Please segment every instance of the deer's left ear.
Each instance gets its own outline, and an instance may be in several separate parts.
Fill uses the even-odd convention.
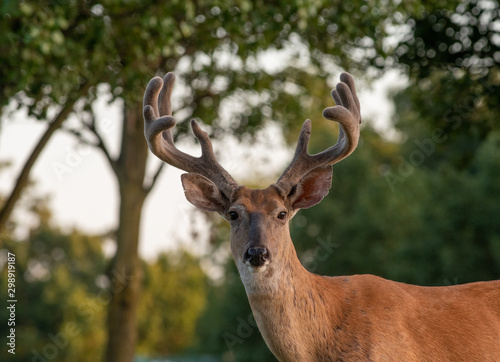
[[[212,181],[201,175],[193,173],[181,174],[181,179],[187,200],[196,207],[204,211],[213,211],[223,213],[227,205],[227,200],[216,185]]]
[[[289,196],[289,201],[292,208],[294,210],[309,208],[319,203],[328,193],[332,183],[332,165],[323,165],[312,170],[302,177],[297,184],[292,192]]]

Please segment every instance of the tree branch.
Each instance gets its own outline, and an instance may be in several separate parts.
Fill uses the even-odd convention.
[[[75,129],[69,128],[62,126],[60,131],[68,132],[66,133],[70,134],[76,138],[82,143],[89,146],[93,147],[98,148],[98,143],[92,142],[92,141],[85,138],[83,134],[79,130]]]
[[[95,115],[91,109],[90,111],[91,119],[90,123],[86,122],[82,120],[82,122],[87,129],[94,134],[98,141],[94,146],[100,149],[104,154],[110,165],[116,173],[117,169],[117,160],[112,157],[105,143],[103,138],[99,132],[96,127],[95,119]]]
[[[147,195],[150,191],[151,191],[160,175],[165,168],[165,163],[162,162],[158,168],[153,176],[151,181],[149,184],[149,185],[143,187],[144,190]]]
[[[25,163],[17,179],[13,189],[7,199],[0,212],[0,230],[4,228],[11,214],[16,203],[19,199],[23,190],[28,183],[29,179],[29,175],[36,161],[51,137],[67,118],[72,111],[75,104],[78,99],[89,90],[90,84],[87,82],[80,85],[75,98],[69,99],[67,101],[62,108],[49,125],[47,129],[38,142]]]

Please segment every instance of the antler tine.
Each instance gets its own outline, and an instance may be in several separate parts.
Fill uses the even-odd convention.
[[[280,177],[276,183],[287,195],[302,177],[313,169],[322,165],[332,165],[338,162],[352,153],[358,144],[359,136],[359,124],[361,123],[360,110],[360,104],[355,89],[354,80],[350,74],[346,73],[342,73],[340,77],[341,82],[337,84],[336,89],[332,90],[332,96],[335,100],[336,106],[326,108],[323,112],[323,116],[330,120],[338,122],[340,126],[339,135],[336,144],[326,150],[314,155],[309,155],[307,151],[311,130],[311,120],[306,120],[303,125],[299,137],[294,157],[290,164]]]
[[[194,157],[183,152],[176,148],[173,138],[172,129],[176,124],[174,117],[172,117],[171,96],[176,76],[172,73],[167,73],[164,78],[156,77],[150,80],[144,94],[144,106],[143,113],[145,122],[144,129],[145,135],[149,148],[158,158],[171,165],[187,172],[196,173],[204,176],[216,184],[226,197],[230,198],[233,189],[238,186],[234,180],[218,162],[215,156],[212,145],[207,133],[203,131],[195,120],[191,120],[191,127],[195,136],[199,140],[202,151],[201,157]]]

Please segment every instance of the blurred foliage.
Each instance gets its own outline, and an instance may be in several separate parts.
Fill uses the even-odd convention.
[[[496,1],[486,1],[469,0],[461,2],[454,10],[443,9],[426,12],[424,17],[410,20],[411,31],[395,51],[398,63],[405,66],[411,77],[410,85],[395,97],[396,105],[396,127],[408,136],[406,153],[418,147],[414,143],[430,139],[433,132],[442,132],[441,142],[434,142],[435,150],[429,151],[434,154],[422,162],[426,167],[437,168],[443,163],[450,163],[459,168],[469,167],[470,162],[475,159],[475,154],[491,132],[500,130],[499,122],[500,108],[498,101],[500,97],[500,4]]]
[[[7,301],[7,252],[15,254],[16,294],[16,355],[7,354],[7,348],[2,349],[0,359],[4,361],[31,361],[38,357],[42,360],[73,361],[97,361],[102,359],[106,338],[105,326],[107,307],[113,290],[106,275],[106,269],[109,263],[103,252],[104,237],[86,235],[77,230],[64,231],[52,225],[50,212],[39,199],[29,212],[37,221],[25,239],[3,233],[0,239],[0,299]],[[139,330],[139,350],[144,355],[164,355],[178,352],[193,342],[195,324],[206,301],[206,277],[199,265],[199,260],[185,251],[160,255],[156,261],[143,262],[145,275],[140,307]],[[9,310],[3,307],[0,311],[0,319],[6,322],[9,318]],[[10,327],[3,322],[0,326],[0,334],[7,336]],[[111,271],[111,275],[123,276],[123,271]]]
[[[139,313],[139,343],[137,353],[141,355],[169,355],[181,351],[194,341],[196,322],[205,306],[207,297],[207,283],[206,276],[200,266],[200,260],[185,251],[175,253],[159,255],[156,261],[144,265],[145,273]]]
[[[397,63],[405,65],[410,74],[420,78],[428,77],[432,72],[438,69],[451,71],[458,75],[467,72],[472,74],[485,75],[492,71],[497,72],[500,61],[500,42],[498,38],[500,31],[498,27],[500,23],[500,6],[497,1],[489,0],[464,0],[451,7],[455,3],[451,2],[447,8],[426,9],[420,16],[409,19],[407,25],[411,28],[399,44],[393,55]]]
[[[43,211],[37,225],[33,227],[26,239],[20,239],[4,234],[0,240],[0,267],[3,276],[0,280],[0,295],[3,300],[7,300],[6,268],[7,252],[15,254],[16,286],[16,355],[2,355],[2,360],[17,361],[31,360],[37,356],[50,356],[58,360],[71,361],[83,359],[88,360],[96,360],[100,359],[105,338],[104,324],[105,318],[106,291],[99,282],[105,278],[102,274],[105,268],[106,260],[101,249],[102,239],[98,237],[85,235],[76,230],[64,232],[48,224],[48,209],[41,207]],[[0,312],[0,318],[4,321],[8,319],[8,312],[4,307]],[[0,328],[2,335],[7,333],[7,324],[3,322]],[[2,353],[6,353],[6,349],[2,349]]]

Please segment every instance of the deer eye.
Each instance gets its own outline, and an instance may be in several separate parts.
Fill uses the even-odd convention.
[[[233,211],[229,211],[228,214],[230,220],[233,221],[237,220],[239,218],[239,214],[237,212]]]
[[[277,219],[284,220],[286,218],[287,212],[283,211],[279,213],[277,217],[279,218]]]

